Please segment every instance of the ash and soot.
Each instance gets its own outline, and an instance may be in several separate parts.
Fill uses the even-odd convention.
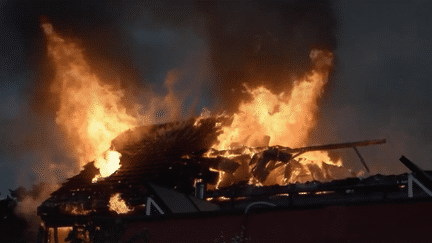
[[[93,184],[101,183],[121,170],[131,158],[146,158],[170,150],[180,158],[206,161],[223,160],[218,166],[210,166],[211,170],[219,174],[216,183],[207,185],[210,191],[241,183],[258,186],[282,185],[316,180],[325,181],[359,174],[344,167],[342,157],[323,151],[310,151],[293,158],[289,152],[318,142],[311,137],[319,123],[321,98],[326,95],[326,88],[330,86],[335,63],[336,21],[328,1],[230,2],[221,3],[210,1],[191,3],[164,2],[118,3],[110,2],[110,12],[105,8],[95,22],[103,25],[99,30],[90,17],[102,3],[97,1],[91,6],[81,1],[81,7],[69,1],[66,6],[79,10],[78,16],[67,17],[69,9],[52,2],[58,13],[50,13],[43,3],[37,6],[40,36],[30,38],[43,44],[43,57],[35,57],[38,77],[30,93],[33,103],[29,109],[39,118],[35,123],[48,123],[56,128],[59,144],[55,144],[71,164],[66,166],[68,178],[87,169],[91,164],[96,169],[89,180]],[[37,206],[64,182],[64,177],[52,179],[39,199],[24,199],[18,208],[25,215],[35,214],[35,210],[25,205]],[[135,209],[128,206],[118,192],[112,192],[108,207],[117,214],[126,214]],[[78,206],[64,209],[72,213],[84,215],[91,212]],[[51,173],[39,169],[40,178],[54,177]],[[169,57],[163,60],[157,55],[158,51]],[[50,133],[45,131],[41,136],[50,137]],[[129,45],[131,50],[123,52]]]

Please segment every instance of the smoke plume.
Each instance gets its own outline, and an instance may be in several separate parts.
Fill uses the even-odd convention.
[[[207,35],[207,40],[210,46],[211,89],[216,91],[213,99],[219,109],[231,111],[236,108],[239,102],[248,98],[243,86],[244,82],[249,88],[255,88],[264,84],[269,89],[277,94],[284,90],[289,90],[295,78],[301,78],[311,69],[312,63],[309,57],[310,51],[314,48],[332,51],[336,46],[336,23],[329,1],[246,1],[218,2],[208,1],[199,3],[197,7],[205,19]]]

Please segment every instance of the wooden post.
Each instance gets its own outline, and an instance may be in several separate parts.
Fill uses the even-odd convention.
[[[39,228],[37,236],[37,238],[36,242],[39,243],[45,243],[45,228],[41,225]]]
[[[54,241],[55,243],[59,243],[58,236],[58,229],[56,226],[54,229]]]
[[[50,228],[46,227],[44,233],[44,243],[49,243],[49,229]]]
[[[371,172],[370,171],[368,167],[365,162],[364,158],[362,157],[360,153],[356,147],[357,146],[353,146],[354,151],[355,151],[364,167],[366,168],[367,172]]]

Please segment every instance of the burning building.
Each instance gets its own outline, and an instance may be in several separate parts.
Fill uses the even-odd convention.
[[[386,229],[402,222],[404,216],[417,217],[422,213],[430,213],[430,176],[404,158],[402,160],[415,174],[408,174],[388,176],[377,175],[366,178],[355,177],[335,180],[331,173],[341,168],[335,165],[324,164],[320,167],[314,164],[302,164],[301,153],[351,148],[357,151],[357,147],[383,144],[386,140],[375,140],[351,143],[294,148],[278,146],[254,147],[243,146],[233,150],[214,150],[211,146],[226,121],[225,117],[208,117],[173,123],[140,127],[125,132],[112,141],[111,147],[120,153],[120,168],[108,177],[96,179],[101,172],[90,162],[79,174],[69,179],[38,208],[38,213],[44,223],[39,236],[40,242],[59,242],[60,230],[70,229],[66,240],[78,242],[172,242],[180,237],[186,242],[205,242],[211,239],[220,240],[235,239],[261,242],[269,238],[275,240],[287,237],[283,230],[300,231],[296,239],[300,242],[338,240],[360,242],[371,239],[385,240],[389,236],[377,235],[376,229],[372,232],[363,232],[368,225],[358,225],[367,218],[384,223],[389,217],[395,220],[378,226],[387,235]],[[283,171],[284,184],[271,184],[267,177],[277,176],[279,170]],[[300,228],[306,225],[316,233],[307,234]],[[424,228],[416,224],[415,232]],[[359,153],[360,162],[365,162]],[[277,232],[268,236],[273,229]]]
[[[43,221],[38,238],[39,242],[57,242],[61,240],[75,242],[227,242],[274,242],[289,239],[299,242],[348,241],[360,242],[410,239],[398,232],[388,235],[409,217],[425,216],[430,212],[430,183],[429,174],[416,167],[408,160],[402,159],[415,174],[384,176],[378,175],[362,178],[352,174],[344,167],[341,159],[332,159],[326,151],[347,148],[354,149],[365,169],[370,170],[356,147],[383,144],[386,140],[376,140],[315,146],[307,146],[310,135],[317,122],[318,101],[331,69],[333,54],[325,50],[311,50],[312,70],[294,82],[291,91],[275,94],[264,86],[244,88],[251,100],[242,102],[235,114],[214,116],[206,115],[181,121],[149,125],[139,125],[146,116],[137,115],[134,105],[125,106],[122,102],[123,91],[103,82],[91,69],[82,52],[76,45],[57,34],[49,23],[42,23],[48,45],[48,53],[56,70],[56,79],[51,88],[60,98],[56,121],[70,138],[72,147],[82,168],[80,173],[70,178],[38,207],[38,214]],[[409,226],[416,235],[425,236],[426,228],[419,222]],[[173,96],[164,100],[172,103]]]

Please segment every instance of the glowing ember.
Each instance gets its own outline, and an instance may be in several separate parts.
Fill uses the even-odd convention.
[[[77,156],[81,167],[88,162],[95,160],[95,165],[100,169],[102,178],[119,168],[119,162],[120,153],[110,150],[111,141],[121,133],[138,125],[137,117],[130,115],[121,102],[124,95],[124,91],[112,85],[108,85],[95,74],[91,69],[81,49],[74,43],[59,36],[53,29],[52,25],[48,23],[43,23],[42,27],[47,38],[48,46],[48,53],[52,60],[55,68],[56,74],[55,79],[51,86],[51,91],[58,96],[59,106],[56,117],[56,123],[59,124],[69,138],[70,144]]]
[[[92,210],[88,210],[84,209],[84,205],[79,203],[75,203],[71,204],[67,204],[62,206],[62,211],[66,212],[70,214],[77,215],[87,215],[92,212]]]
[[[231,199],[223,196],[219,196],[221,197],[216,198],[221,201],[226,201]]]
[[[109,203],[109,207],[111,211],[115,211],[118,214],[125,214],[133,210],[129,209],[124,200],[122,199],[121,198],[119,193],[115,194],[116,195],[111,196]]]
[[[68,235],[73,229],[73,227],[59,227],[57,228],[58,232],[58,238],[60,243],[66,242],[63,240],[66,239]],[[54,240],[53,238],[53,242],[55,242]]]

